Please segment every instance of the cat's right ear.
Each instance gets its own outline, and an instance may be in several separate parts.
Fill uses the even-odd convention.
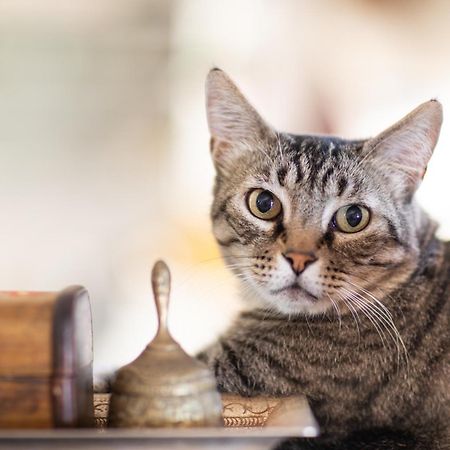
[[[211,136],[211,151],[214,163],[217,169],[226,172],[232,161],[242,152],[266,138],[270,130],[258,113],[250,104],[231,80],[222,70],[215,68],[209,72],[206,82],[206,105],[208,125]]]
[[[407,199],[411,199],[418,187],[426,171],[427,165],[438,140],[443,117],[442,106],[437,100],[431,100],[420,105],[398,122],[374,138],[368,140],[362,150],[363,158],[372,162],[394,181],[394,189]]]

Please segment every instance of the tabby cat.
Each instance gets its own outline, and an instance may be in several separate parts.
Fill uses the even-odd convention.
[[[442,107],[436,100],[427,101],[377,137],[365,140],[348,140],[326,136],[297,135],[275,131],[260,116],[223,71],[214,68],[206,78],[207,112],[216,177],[212,210],[213,231],[226,262],[240,280],[243,294],[254,306],[240,315],[232,327],[214,344],[199,355],[213,369],[220,390],[247,396],[263,395],[286,396],[301,393],[306,395],[321,428],[320,440],[285,442],[284,448],[359,449],[449,449],[450,389],[450,245],[435,238],[436,225],[415,202],[414,194],[422,179],[438,138],[442,119]]]

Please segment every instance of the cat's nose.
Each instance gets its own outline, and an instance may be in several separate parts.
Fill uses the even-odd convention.
[[[290,251],[283,253],[284,258],[288,261],[291,266],[292,270],[298,275],[304,271],[308,264],[310,264],[317,260],[314,254],[310,252],[305,252]]]

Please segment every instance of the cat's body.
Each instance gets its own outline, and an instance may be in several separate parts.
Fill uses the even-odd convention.
[[[413,201],[413,195],[422,177],[438,136],[442,115],[440,105],[434,101],[425,104],[375,139],[364,141],[349,141],[326,137],[297,136],[274,132],[247,102],[223,72],[215,70],[208,77],[208,116],[212,139],[212,151],[217,173],[212,215],[214,232],[226,261],[244,284],[243,294],[258,304],[254,309],[243,313],[218,342],[198,356],[213,368],[220,390],[248,396],[306,394],[321,427],[324,441],[317,441],[319,448],[398,448],[450,449],[450,245],[435,239],[435,225]],[[369,438],[375,430],[385,430],[395,436]]]
[[[325,436],[341,437],[350,431],[377,428],[420,431],[431,439],[438,436],[436,428],[450,423],[450,364],[449,353],[450,329],[449,325],[450,309],[450,246],[433,239],[425,244],[423,259],[413,278],[398,291],[390,295],[399,307],[392,310],[394,321],[406,347],[407,357],[401,345],[398,349],[385,330],[386,340],[384,344],[373,325],[362,317],[357,326],[352,315],[345,315],[339,323],[335,315],[312,317],[296,316],[289,319],[259,310],[243,313],[230,330],[212,347],[199,356],[213,368],[220,389],[225,392],[236,392],[244,396],[261,395],[287,396],[300,393],[306,395]]]

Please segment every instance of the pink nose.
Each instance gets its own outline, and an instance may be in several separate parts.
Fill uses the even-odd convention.
[[[307,252],[305,253],[293,251],[289,251],[282,254],[285,258],[290,264],[292,269],[297,275],[304,271],[308,264],[313,263],[317,258],[311,253]]]

